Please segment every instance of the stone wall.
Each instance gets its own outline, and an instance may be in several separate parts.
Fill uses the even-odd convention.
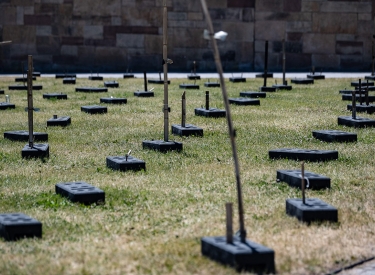
[[[0,0],[0,41],[12,40],[12,44],[0,47],[0,73],[19,72],[28,54],[34,55],[35,69],[43,72],[80,71],[84,72],[97,71],[123,72],[128,69],[134,71],[162,71],[162,20],[163,0]],[[222,30],[229,33],[226,42],[218,41],[225,71],[259,71],[263,69],[265,40],[269,40],[269,69],[275,71],[280,71],[282,66],[282,39],[286,40],[286,54],[287,71],[305,71],[314,66],[319,70],[344,71],[371,70],[371,45],[374,32],[375,0],[342,1],[332,0],[207,0],[216,32]],[[215,71],[215,66],[209,42],[202,38],[203,31],[206,27],[199,0],[167,0],[168,10],[168,55],[175,63],[169,67],[169,71],[190,71],[194,60],[198,62],[198,71]]]

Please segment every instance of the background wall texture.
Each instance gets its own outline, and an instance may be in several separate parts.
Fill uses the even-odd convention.
[[[134,71],[162,71],[162,20],[163,0],[0,0],[0,41],[13,40],[12,44],[0,47],[0,73],[20,72],[23,61],[26,67],[27,55],[33,55],[35,70],[43,72],[61,72],[66,70],[70,72],[123,72],[128,69]],[[308,71],[312,66],[325,71],[371,71],[372,37],[375,32],[375,0],[222,0],[207,0],[216,31],[222,30],[229,33],[226,42],[219,41],[219,46],[225,71],[234,71],[243,72],[263,70],[265,41],[269,40],[269,70],[274,71],[282,71],[282,39],[286,40],[286,57],[287,71]],[[206,25],[199,0],[168,0],[168,48],[169,56],[175,63],[168,67],[170,71],[190,72],[193,60],[197,61],[199,71],[216,71],[209,41],[201,38]]]

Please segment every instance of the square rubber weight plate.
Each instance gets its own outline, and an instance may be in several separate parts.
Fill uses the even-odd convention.
[[[220,83],[216,82],[205,82],[204,85],[206,87],[220,87]]]
[[[263,73],[259,74],[256,74],[255,77],[258,78],[264,78],[265,74]],[[267,78],[273,78],[273,73],[266,73]]]
[[[364,94],[358,95],[360,94],[356,94],[356,101],[359,102],[361,98],[362,100],[362,101],[365,105],[366,98],[365,100],[365,96]],[[351,101],[352,99],[352,95],[350,94],[343,94],[342,96],[342,100],[345,101]],[[374,102],[375,100],[375,96],[373,95],[369,95],[368,97],[368,101],[370,102]]]
[[[211,117],[215,118],[224,117],[226,116],[226,111],[224,110],[219,109],[215,108],[211,108],[208,110],[204,108],[196,108],[195,111],[195,115],[200,116]]]
[[[116,81],[105,81],[104,84],[105,87],[117,88],[119,87],[119,83]]]
[[[193,74],[189,74],[191,75],[188,75],[188,79],[191,80],[200,80],[201,79],[200,75]]]
[[[292,86],[290,85],[289,85],[276,84],[272,85],[272,87],[277,89],[278,90],[292,90]]]
[[[107,107],[103,106],[96,105],[93,105],[89,106],[83,106],[81,107],[81,111],[91,114],[100,114],[107,113]]]
[[[199,89],[199,85],[193,84],[181,84],[180,83],[179,88],[188,89]]]
[[[125,156],[110,156],[106,158],[106,163],[108,168],[110,168],[114,170],[126,171],[131,170],[133,171],[146,170],[146,165],[144,161],[130,156],[128,156],[127,160]]]
[[[86,204],[99,203],[105,203],[105,193],[104,191],[85,182],[79,181],[80,182],[75,182],[59,183],[55,185],[56,194],[60,194],[62,196],[67,197],[70,201],[74,202],[78,202]]]
[[[294,160],[319,161],[322,161],[333,160],[338,158],[338,152],[334,150],[310,150],[306,149],[288,148],[281,148],[283,149],[279,149],[271,150],[269,152],[269,157],[274,159],[283,158]]]
[[[154,140],[148,141],[150,140],[146,140],[142,142],[143,149],[149,149],[156,150],[161,152],[174,151],[182,151],[183,147],[183,144],[179,142],[171,141],[158,140]]]
[[[65,99],[66,101],[67,97],[67,94],[57,93],[51,93],[49,94],[43,94],[43,98],[46,99]]]
[[[305,204],[302,203],[302,199],[295,198],[291,199],[286,199],[286,213],[291,216],[295,217],[300,221],[309,223],[317,221],[325,221],[338,222],[338,212],[336,208],[332,206],[317,198],[306,198]]]
[[[0,236],[4,238],[5,240],[9,241],[13,241],[24,237],[31,238],[35,237],[42,238],[42,223],[37,220],[26,215],[21,213],[2,213],[0,216]]]
[[[361,80],[361,84],[362,88],[364,86],[374,86],[374,82],[370,81],[369,80],[368,84],[366,80]],[[355,87],[359,87],[359,81],[353,81],[352,83],[351,81],[351,86]]]
[[[356,112],[365,112],[369,114],[371,114],[375,113],[375,105],[371,104],[367,105],[365,104],[359,105],[361,104],[356,104]],[[352,104],[348,104],[347,106],[347,110],[352,111]]]
[[[274,87],[270,87],[262,86],[261,88],[260,86],[260,91],[263,92],[276,92],[276,88]]]
[[[319,74],[320,75],[314,74],[309,74],[308,73],[307,78],[315,79],[316,80],[320,80],[325,79],[325,75]]]
[[[100,103],[118,104],[125,104],[127,103],[127,99],[125,98],[116,98],[112,97],[110,98],[100,98]]]
[[[154,92],[150,91],[136,91],[135,93],[134,91],[134,96],[139,97],[154,97]]]
[[[267,274],[275,272],[274,256],[275,256],[274,250],[264,246],[248,240],[244,243],[241,242],[238,237],[233,237],[233,243],[229,244],[226,241],[226,237],[222,236],[216,237],[203,237],[201,240],[201,251],[203,255],[213,260],[223,264],[228,265],[234,268],[238,271],[245,271],[254,272],[257,274]]]
[[[148,83],[157,84],[164,84],[164,80],[156,79],[150,79],[149,78]],[[170,84],[170,80],[168,80],[167,83]]]
[[[308,184],[308,188],[311,189],[318,190],[316,189],[330,188],[330,178],[329,178],[325,176],[314,173],[313,172],[305,171],[304,175],[305,177],[305,181],[306,187]],[[296,187],[301,188],[301,170],[277,170],[277,179],[283,182],[285,182],[289,185],[293,187]]]
[[[92,93],[99,92],[107,92],[108,90],[107,88],[103,88],[89,87],[79,87],[75,88],[75,91],[78,92],[94,92]]]
[[[29,139],[29,132],[24,130],[18,130],[16,131],[10,131],[4,132],[4,138],[6,138],[13,141],[23,141],[27,142]],[[34,140],[35,141],[48,141],[48,135],[47,133],[39,132],[33,132]]]
[[[243,91],[245,92],[240,92],[240,96],[242,97],[257,98],[266,98],[267,93],[265,92],[248,91]]]
[[[103,77],[101,76],[89,76],[89,80],[92,80],[99,81],[103,80]]]
[[[314,84],[314,79],[306,78],[305,79],[303,78],[299,79],[293,79],[292,78],[291,83],[298,84]]]
[[[63,116],[65,117],[52,118],[48,120],[47,121],[47,126],[63,126],[61,127],[67,126],[71,124],[71,117],[69,116]]]
[[[357,134],[355,133],[347,132],[336,130],[315,130],[317,131],[312,131],[312,133],[313,137],[319,140],[320,140],[328,142],[356,142],[357,140]]]
[[[4,94],[4,90],[0,90],[0,94]]]
[[[241,105],[260,105],[260,100],[258,99],[241,98],[229,98],[229,102],[230,104]]]
[[[230,76],[229,81],[235,83],[242,82],[246,82],[246,78],[240,77],[231,77]]]
[[[63,78],[63,84],[76,84],[76,78]]]
[[[360,117],[357,116],[355,119],[350,116],[341,116],[339,117],[338,118],[338,125],[342,125],[350,127],[359,128],[370,127],[374,127],[375,125],[375,120],[370,118]]]
[[[15,104],[8,103],[4,102],[0,102],[0,110],[13,109],[15,109]]]
[[[134,78],[134,74],[126,73],[124,74],[123,75],[124,80],[126,78]]]
[[[76,74],[72,74],[66,73],[68,74],[56,74],[55,76],[56,80],[58,78],[76,78]]]
[[[32,148],[31,146],[30,148],[29,144],[26,144],[22,150],[21,152],[22,158],[48,158],[49,156],[49,145],[47,144],[33,144]]]
[[[203,136],[203,129],[194,125],[190,124],[185,124],[185,128],[180,125],[172,124],[171,129],[172,127],[172,132],[174,135],[185,136]]]

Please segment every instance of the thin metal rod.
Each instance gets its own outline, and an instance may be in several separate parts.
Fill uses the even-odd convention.
[[[264,73],[264,82],[263,87],[266,87],[267,85],[267,81],[268,65],[268,41],[265,41],[265,56]]]
[[[356,119],[356,91],[354,91],[356,90],[352,91],[352,119]]]
[[[233,242],[233,204],[231,203],[226,203],[226,240],[228,244],[232,244]]]
[[[181,127],[185,127],[186,123],[186,93],[184,90],[184,93],[182,95],[182,116]]]
[[[312,75],[315,75],[315,68],[316,67],[312,66]]]
[[[363,102],[362,93],[361,81],[361,79],[359,82],[359,98],[360,104],[361,106]]]
[[[193,72],[195,76],[196,74],[196,61],[193,61]]]
[[[375,64],[374,66],[375,60],[374,45],[375,44],[374,41],[375,35],[373,35],[372,38],[372,76],[374,76],[374,68]]]
[[[205,106],[206,110],[209,110],[210,109],[209,98],[209,91],[206,91],[205,94]]]
[[[33,131],[33,104],[32,85],[33,65],[33,59],[31,55],[29,55],[28,58],[28,64],[27,83],[27,89],[28,109],[28,116],[29,136],[29,147],[32,148],[34,144]]]
[[[209,12],[205,0],[201,0],[202,7],[207,23],[210,37],[212,44],[216,66],[219,75],[222,93],[224,103],[226,111],[226,117],[228,126],[228,130],[231,144],[234,163],[235,172],[237,189],[238,203],[240,234],[240,238],[241,242],[246,242],[246,232],[244,224],[244,216],[242,194],[242,190],[240,178],[240,170],[235,139],[236,135],[232,122],[229,102],[224,79],[222,65],[221,66],[220,56],[217,44],[214,38],[214,31],[213,26]]]
[[[146,71],[144,71],[144,91],[148,91],[147,88],[147,80]]]
[[[164,0],[163,3],[164,3],[163,12],[163,57],[164,63],[163,61],[164,81],[164,105],[163,109],[164,115],[164,141],[168,142],[169,138],[168,136],[169,134],[169,119],[168,92],[168,65],[167,58],[168,60],[167,52],[168,30],[167,25],[168,27],[168,20],[167,22],[168,17],[167,8],[167,0]]]
[[[369,106],[369,99],[368,95],[369,91],[368,85],[368,81],[367,79],[366,91],[365,92],[365,96],[366,106]]]
[[[304,168],[304,162],[302,162],[301,167],[301,182],[302,198],[302,203],[304,204],[306,203],[305,198],[305,183]]]
[[[283,58],[283,83],[282,81],[283,85],[287,85],[285,78],[286,62],[285,44],[285,39],[283,39],[282,42]]]

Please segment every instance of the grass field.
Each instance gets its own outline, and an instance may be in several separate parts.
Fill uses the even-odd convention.
[[[103,86],[103,82],[78,79],[76,85],[62,85],[62,80],[42,77],[33,83],[43,85],[43,90],[34,92],[34,106],[41,110],[34,113],[34,131],[47,132],[49,136],[50,156],[46,161],[21,159],[21,150],[26,143],[0,139],[0,213],[22,212],[43,222],[43,238],[6,242],[0,238],[0,274],[238,274],[233,270],[200,256],[200,237],[225,235],[225,202],[236,202],[235,178],[232,157],[225,118],[215,119],[194,116],[194,108],[201,107],[205,101],[203,80],[197,82],[201,90],[187,90],[187,122],[204,128],[204,137],[184,138],[170,135],[170,139],[183,142],[183,152],[162,153],[142,149],[142,140],[163,139],[163,85],[148,85],[155,88],[155,98],[140,98],[132,96],[134,91],[143,89],[143,79],[117,79],[121,88],[110,88],[108,93],[79,93],[73,88],[83,86]],[[241,168],[246,228],[249,239],[274,249],[277,272],[281,274],[322,274],[375,254],[375,132],[373,128],[357,129],[337,126],[337,116],[350,114],[345,107],[349,102],[341,100],[340,89],[349,88],[351,79],[327,79],[311,85],[293,85],[293,90],[268,93],[259,106],[231,106],[234,125],[237,131],[237,145]],[[272,160],[268,158],[268,150],[287,147],[292,148],[339,150],[339,160],[306,164],[305,169],[331,178],[331,190],[307,190],[307,197],[317,197],[338,208],[340,222],[305,225],[285,214],[285,199],[300,196],[300,191],[276,180],[276,169],[300,169],[300,162],[290,160]],[[84,180],[106,192],[106,204],[87,206],[73,203],[55,194],[55,183]],[[0,86],[16,105],[16,109],[0,111],[0,132],[15,130],[27,130],[26,91],[9,91],[7,87],[15,82],[13,78],[1,77]],[[133,156],[145,161],[148,170],[136,173],[112,171],[106,167],[106,157],[124,155],[131,148]],[[358,133],[357,143],[324,143],[312,137],[312,130],[335,129]],[[170,124],[180,124],[181,95],[183,91],[177,85],[188,80],[172,79],[169,88]],[[99,104],[99,97],[127,97],[127,105],[108,105],[108,114],[92,115],[79,111],[81,106]],[[247,79],[246,83],[227,83],[229,97],[238,97],[240,91],[258,88],[263,83],[261,79]],[[46,121],[54,115],[71,116],[72,124],[66,128],[46,126]],[[210,88],[211,107],[224,108],[220,88]],[[42,98],[42,93],[62,92],[68,94],[68,100],[48,100]],[[234,216],[234,228],[238,229],[238,217]],[[375,115],[359,114],[365,118]],[[0,95],[0,101],[5,101],[4,95]]]

